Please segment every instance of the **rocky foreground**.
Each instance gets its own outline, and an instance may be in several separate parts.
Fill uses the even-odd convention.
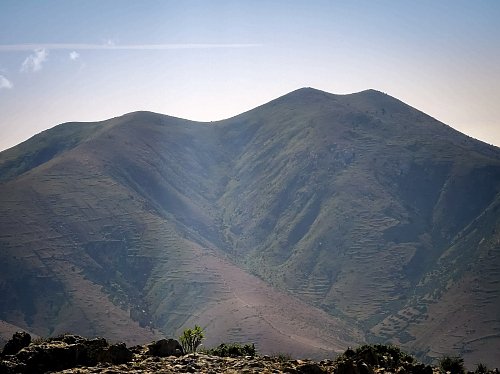
[[[197,353],[185,354],[181,345],[175,339],[163,339],[146,345],[127,348],[124,343],[110,344],[103,338],[86,339],[80,336],[66,334],[59,337],[31,341],[30,335],[19,331],[5,346],[0,358],[0,373],[110,373],[264,373],[302,373],[306,374],[327,373],[351,374],[400,373],[431,374],[440,373],[440,369],[419,363],[413,357],[402,352],[396,347],[380,345],[364,346],[355,350],[349,349],[334,360],[325,360],[319,361],[291,359],[285,355],[221,357],[213,354]]]

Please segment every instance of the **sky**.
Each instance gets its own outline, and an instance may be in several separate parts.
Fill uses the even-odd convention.
[[[205,0],[122,1],[112,0],[0,0],[0,150],[11,147],[46,129],[65,122],[103,120],[138,110],[147,110],[194,120],[209,121],[231,117],[301,87],[311,87],[337,94],[351,93],[371,88],[388,93],[466,134],[490,144],[500,145],[500,1],[494,0],[410,0],[297,1],[293,0],[241,1]]]

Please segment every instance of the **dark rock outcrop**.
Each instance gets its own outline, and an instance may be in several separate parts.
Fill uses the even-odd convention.
[[[3,349],[3,355],[14,355],[20,351],[23,348],[27,346],[31,343],[31,335],[25,332],[21,331],[15,333],[12,338],[6,344]]]
[[[173,339],[163,339],[147,345],[135,346],[129,349],[124,343],[110,344],[103,338],[88,339],[73,335],[67,335],[32,343],[15,354],[2,356],[0,360],[0,374],[33,374],[50,372],[63,374],[132,373],[241,373],[269,373],[314,374],[332,373],[337,374],[382,374],[386,373],[407,374],[437,374],[442,373],[439,368],[420,363],[394,346],[376,345],[367,345],[354,349],[349,349],[334,360],[326,359],[319,362],[307,359],[302,360],[286,358],[282,355],[270,356],[246,355],[221,356],[202,353],[183,354],[179,343]],[[498,374],[497,370],[485,370],[480,373],[491,374]]]
[[[311,363],[305,363],[301,365],[297,366],[295,370],[299,373],[304,374],[323,374],[327,372],[318,364],[313,362],[309,362]]]
[[[128,349],[124,343],[117,343],[119,344],[114,344],[107,347],[96,355],[96,361],[99,363],[122,364],[132,361],[133,356],[132,351]]]
[[[148,346],[148,353],[151,355],[161,357],[175,356],[179,356],[184,355],[184,351],[181,345],[177,340],[173,339],[162,339],[151,343]]]
[[[104,338],[87,339],[76,335],[64,335],[62,336],[48,339],[44,341],[25,345],[14,354],[11,354],[0,363],[0,372],[4,373],[43,373],[49,371],[58,371],[71,368],[78,366],[94,366],[101,363],[114,364],[123,364],[132,360],[133,354],[124,343],[110,345]],[[10,345],[7,352],[13,352],[21,343],[25,343],[27,339],[24,335],[23,339],[17,332],[11,341],[16,342]]]
[[[47,371],[56,371],[74,367],[79,364],[88,360],[81,359],[87,355],[81,344],[69,344],[62,342],[56,341],[52,342],[32,345],[24,348],[16,354],[16,359],[24,364],[23,367],[24,371],[19,370],[19,372],[34,373],[43,373]]]

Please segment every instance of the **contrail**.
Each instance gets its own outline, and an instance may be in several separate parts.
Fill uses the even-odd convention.
[[[68,43],[46,43],[32,44],[6,44],[0,45],[0,52],[29,51],[40,49],[59,50],[165,50],[188,49],[214,49],[249,48],[261,47],[263,44],[249,43],[237,43],[229,44],[207,43],[195,43],[173,44],[127,44],[123,45],[107,44],[90,44]]]

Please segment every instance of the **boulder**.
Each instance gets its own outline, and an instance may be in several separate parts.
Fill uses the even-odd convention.
[[[22,331],[14,333],[12,338],[8,341],[4,347],[3,351],[3,355],[14,355],[18,353],[21,349],[28,346],[31,342],[31,335]]]
[[[80,347],[80,351],[81,353],[79,357],[78,363],[82,365],[89,366],[94,366],[101,361],[99,361],[100,356],[109,346],[108,342],[103,338],[96,338],[88,340],[87,339],[79,340],[76,346]]]
[[[26,366],[25,364],[20,362],[13,356],[9,356],[9,358],[5,358],[5,356],[0,362],[0,373],[5,374],[18,374],[25,373],[26,371]]]
[[[57,371],[72,368],[79,365],[88,366],[94,366],[101,362],[107,362],[115,364],[127,362],[131,360],[133,354],[122,344],[109,346],[106,340],[102,338],[89,339],[71,335],[52,338],[40,344],[32,344],[20,350],[15,356],[16,362],[22,363],[25,367],[24,371],[28,373],[33,373],[51,371]],[[17,370],[21,373],[20,366]]]
[[[335,373],[340,374],[360,374],[358,367],[355,364],[353,360],[349,359],[350,360],[341,361],[337,363]]]
[[[372,367],[363,361],[358,361],[357,364],[358,369],[360,374],[374,374],[374,371]]]
[[[111,345],[102,351],[98,356],[98,362],[105,363],[117,364],[121,364],[129,362],[132,360],[133,354],[126,346],[125,343],[120,343]]]
[[[81,357],[85,355],[85,353],[82,346],[74,344],[70,345],[63,342],[53,342],[37,345],[31,345],[24,348],[15,355],[18,360],[26,365],[26,372],[31,373],[62,370],[74,367],[79,363]]]
[[[57,337],[50,338],[51,341],[61,341],[70,344],[84,343],[85,342],[89,340],[81,336],[69,334],[65,334]],[[103,340],[102,338],[98,338],[96,339]]]
[[[324,369],[320,367],[317,363],[306,363],[296,367],[297,372],[303,374],[322,374],[326,373]]]
[[[174,356],[180,356],[185,354],[181,345],[177,340],[173,339],[162,339],[152,343],[148,345],[148,354],[155,356],[161,357]]]

